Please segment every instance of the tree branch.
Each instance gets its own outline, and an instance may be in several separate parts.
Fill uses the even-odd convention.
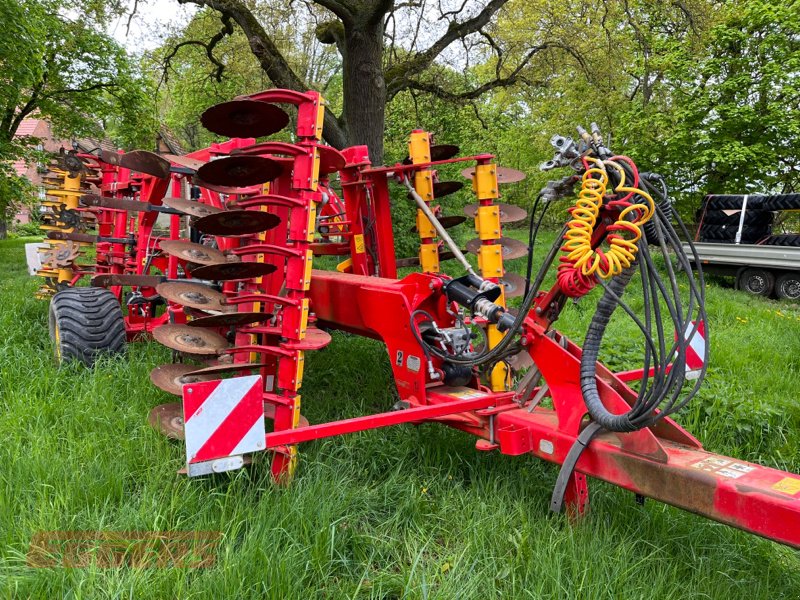
[[[181,4],[192,4],[209,7],[227,16],[237,23],[247,38],[251,51],[268,77],[277,87],[304,92],[310,89],[293,70],[281,53],[274,42],[247,6],[242,0],[177,0]],[[333,147],[342,148],[347,147],[347,137],[337,118],[330,110],[326,109],[324,124],[324,137]],[[346,5],[341,1],[323,0],[329,4]]]
[[[213,53],[215,48],[225,37],[233,34],[233,24],[229,15],[222,14],[221,19],[223,26],[221,30],[210,39],[207,43],[197,40],[189,40],[181,42],[175,45],[169,54],[165,57],[163,65],[163,81],[168,81],[168,71],[171,65],[171,61],[177,54],[180,49],[187,46],[195,45],[203,48],[209,61],[216,67],[213,77],[217,82],[221,82],[225,65],[216,58]]]
[[[453,42],[478,31],[488,23],[497,11],[506,4],[509,0],[491,0],[476,16],[462,22],[452,21],[446,32],[426,50],[415,54],[407,60],[394,66],[386,73],[387,85],[387,93],[390,98],[402,89],[406,89],[409,79],[427,69],[438,56]]]

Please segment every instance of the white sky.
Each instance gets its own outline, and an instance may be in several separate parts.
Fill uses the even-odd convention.
[[[139,0],[137,12],[131,23],[129,32],[127,31],[128,15],[121,17],[109,27],[109,33],[131,53],[138,53],[142,51],[150,50],[160,45],[162,39],[172,31],[186,24],[190,18],[199,8],[195,5],[181,5],[175,0]],[[134,5],[134,0],[129,0],[128,14],[132,9]]]

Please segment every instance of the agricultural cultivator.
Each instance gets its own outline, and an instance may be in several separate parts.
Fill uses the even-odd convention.
[[[669,417],[687,404],[702,383],[707,353],[702,274],[695,274],[670,219],[666,185],[657,174],[641,173],[632,159],[612,153],[596,127],[575,139],[554,136],[555,157],[543,167],[571,169],[567,177],[547,185],[534,204],[528,245],[503,236],[503,224],[527,218],[523,209],[499,203],[502,187],[525,176],[496,165],[491,154],[459,157],[456,146],[436,145],[427,131],[410,132],[407,159],[392,166],[371,165],[366,146],[337,150],[321,143],[325,100],[317,93],[270,90],[212,107],[201,116],[204,127],[231,140],[185,156],[160,156],[144,152],[79,156],[97,190],[70,201],[69,209],[97,228],[95,234],[69,227],[47,232],[57,242],[95,245],[95,263],[56,276],[56,286],[91,273],[91,285],[65,288],[52,298],[51,327],[60,358],[77,357],[91,363],[98,351],[121,349],[120,336],[131,340],[148,334],[173,351],[174,362],[154,368],[150,378],[158,388],[181,399],[152,409],[150,423],[169,437],[185,439],[187,475],[216,473],[242,467],[253,453],[268,451],[274,480],[287,483],[293,474],[301,442],[404,423],[436,422],[476,436],[476,449],[512,455],[530,454],[562,466],[552,496],[552,509],[578,515],[587,509],[589,476],[792,546],[800,547],[800,476],[711,453]],[[377,340],[385,345],[396,385],[397,401],[383,413],[324,423],[309,423],[302,413],[301,395],[306,355],[330,344],[332,329]],[[615,374],[598,361],[606,330],[615,311],[629,315],[644,338],[642,369]],[[465,210],[478,235],[466,248],[478,257],[476,269],[447,233],[465,217],[445,213],[446,196],[461,189],[461,182],[439,180],[440,170],[460,164],[476,198]],[[539,225],[553,198],[572,194],[576,185],[580,189],[562,232],[534,269],[533,251]],[[415,203],[419,256],[398,259],[395,255],[390,195],[393,186],[396,201]],[[597,303],[582,348],[553,327],[580,300]],[[292,142],[255,142],[288,126],[287,104],[295,115]],[[504,260],[527,256],[527,278],[506,272]],[[314,269],[314,256],[338,256],[336,270]],[[464,274],[454,278],[441,272],[440,261],[454,259]],[[543,283],[556,262],[556,281],[548,290]],[[421,268],[398,280],[398,265]],[[516,311],[505,304],[511,296],[521,297]],[[635,292],[638,312],[625,302]],[[160,214],[167,214],[168,225],[156,226]],[[676,216],[681,236],[689,236]]]

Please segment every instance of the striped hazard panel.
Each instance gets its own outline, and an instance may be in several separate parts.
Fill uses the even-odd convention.
[[[193,476],[225,471],[242,467],[244,454],[264,450],[265,446],[265,431],[263,401],[263,388],[261,376],[246,376],[189,384],[183,386],[183,402],[185,437],[188,475]]]

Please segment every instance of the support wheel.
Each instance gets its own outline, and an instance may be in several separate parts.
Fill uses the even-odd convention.
[[[789,273],[784,273],[777,278],[775,286],[776,295],[781,299],[786,299],[794,301],[800,300],[800,273],[796,272],[791,272]]]
[[[55,294],[51,301],[49,315],[49,331],[55,347],[55,358],[58,365],[73,360],[79,360],[87,366],[92,366],[99,354],[120,354],[125,352],[127,343],[125,326],[122,312],[118,299],[107,289],[91,287],[81,287],[62,290]]]
[[[770,296],[774,288],[775,282],[775,277],[771,272],[765,269],[752,268],[741,271],[737,281],[737,288],[753,295],[766,297]]]

